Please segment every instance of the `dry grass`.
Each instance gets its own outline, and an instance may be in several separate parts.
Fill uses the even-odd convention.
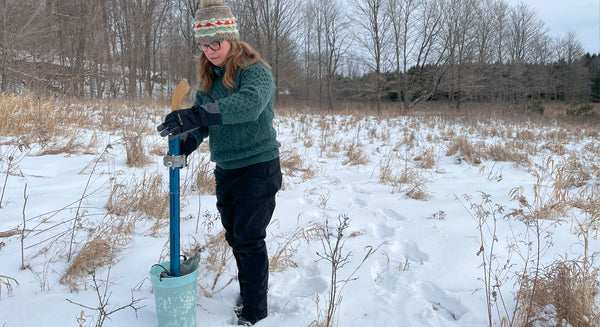
[[[379,165],[379,182],[386,185],[392,185],[392,193],[404,193],[408,198],[425,201],[429,199],[431,195],[427,190],[426,185],[430,179],[426,176],[427,172],[423,170],[425,166],[429,166],[433,167],[434,163],[433,154],[433,150],[426,150],[423,155],[415,158],[416,166],[409,166],[407,160],[402,164],[400,163],[401,159],[393,152],[381,161]],[[419,168],[420,165],[424,167]]]
[[[126,101],[80,102],[69,99],[59,99],[27,94],[22,96],[6,94],[1,94],[0,99],[0,135],[13,138],[9,141],[22,148],[30,148],[34,145],[39,145],[41,149],[37,155],[58,154],[63,153],[72,154],[91,153],[91,148],[94,144],[84,142],[90,137],[85,135],[86,132],[99,130],[108,131],[122,131],[127,148],[128,163],[135,167],[143,166],[149,162],[142,148],[142,135],[153,133],[153,126],[158,124],[157,120],[164,115],[165,107],[154,104],[144,105],[138,101],[134,106]]]
[[[380,160],[379,167],[379,182],[383,184],[389,184],[393,185],[395,183],[395,179],[392,165],[396,162],[392,151],[387,157]]]
[[[497,306],[505,311],[501,317],[501,326],[525,327],[530,326],[598,326],[600,322],[600,309],[595,301],[599,285],[599,269],[593,263],[597,253],[590,253],[590,243],[597,235],[600,225],[600,209],[597,185],[580,187],[588,183],[572,183],[586,178],[572,178],[572,171],[588,170],[574,158],[556,162],[549,157],[543,165],[533,164],[529,167],[536,180],[532,189],[533,199],[526,199],[523,187],[515,188],[509,193],[519,206],[506,214],[504,207],[493,203],[487,194],[480,205],[472,205],[468,208],[479,221],[485,223],[485,232],[481,229],[482,246],[478,255],[483,254],[484,278],[488,300],[488,314],[492,325],[491,308]],[[540,256],[553,245],[551,228],[572,218],[573,231],[584,246],[583,256],[570,260],[558,260],[543,269]],[[505,219],[523,223],[528,232],[509,242],[508,246],[511,250],[506,262],[499,258],[494,249],[499,241],[496,231],[496,224],[500,216]],[[501,292],[501,285],[509,279],[503,277],[514,272],[519,278],[515,283],[515,307],[512,313],[508,311]],[[522,271],[515,271],[520,259],[524,267]],[[570,190],[580,190],[575,194],[569,194]],[[576,215],[572,208],[578,208]]]
[[[127,166],[132,167],[143,167],[152,162],[146,154],[144,150],[144,135],[140,133],[132,133],[134,134],[124,136],[123,138],[125,143],[126,151],[126,162]]]
[[[556,182],[559,183],[560,187],[564,189],[568,189],[579,188],[587,184],[590,179],[592,179],[592,175],[593,169],[583,162],[578,157],[572,154],[567,158],[565,158],[558,168],[559,172],[557,176],[560,180]]]
[[[77,131],[74,131],[74,134],[67,138],[64,138],[48,140],[42,150],[35,155],[39,156],[64,154],[92,154],[87,149],[86,145],[82,142],[83,138],[81,133]]]
[[[135,234],[134,221],[133,217],[123,217],[119,218],[110,216],[91,233],[88,240],[84,244],[62,276],[60,280],[61,284],[67,285],[72,291],[76,291],[80,286],[80,281],[88,275],[98,269],[112,266],[116,261],[118,253],[127,246]]]
[[[105,236],[96,236],[84,245],[80,252],[76,255],[74,259],[60,279],[61,283],[69,286],[72,291],[77,290],[78,288],[79,281],[92,271],[114,263],[116,250],[113,246],[111,239]]]
[[[291,177],[300,177],[304,181],[313,178],[316,174],[316,170],[313,166],[306,163],[305,160],[298,152],[295,148],[284,149],[285,148],[281,150],[280,156],[280,160],[281,168],[284,174]]]
[[[290,235],[282,234],[274,236],[273,240],[277,245],[275,249],[270,251],[272,254],[269,261],[269,271],[277,272],[286,270],[290,268],[298,268],[298,264],[293,260],[298,251],[299,246],[304,243],[309,243],[313,240],[319,238],[319,233],[323,227],[321,224],[314,223],[304,227],[299,227],[292,233]]]
[[[351,143],[347,148],[346,153],[346,158],[342,161],[342,165],[348,165],[352,166],[359,165],[365,165],[369,163],[369,160],[367,156],[364,151],[364,149],[362,146]]]
[[[493,144],[489,147],[486,152],[486,158],[493,161],[500,162],[513,162],[520,165],[529,165],[529,157],[527,153],[523,153],[518,151],[512,143],[506,142]]]
[[[11,277],[3,275],[0,275],[0,300],[2,297],[2,289],[5,289],[6,294],[9,296],[11,295],[14,289],[14,287],[19,285],[18,281],[15,279]]]
[[[164,185],[163,180],[163,175],[158,172],[145,173],[139,181],[134,175],[130,180],[120,182],[114,181],[110,195],[105,207],[109,215],[121,216],[125,216],[133,214],[137,217],[143,217],[151,219],[155,222],[152,233],[156,233],[162,226],[168,222],[169,198],[169,194]]]
[[[521,280],[524,298],[531,298],[533,306],[529,315],[518,311],[516,316],[521,318],[529,316],[529,321],[515,321],[515,326],[528,326],[541,323],[546,326],[554,325],[559,326],[566,322],[569,326],[590,327],[600,325],[600,309],[595,299],[600,285],[598,280],[599,274],[598,268],[587,267],[577,260],[560,260],[545,268],[541,276],[535,281],[532,276],[524,276]],[[535,287],[537,291],[533,293],[533,283],[537,283]],[[527,306],[522,306],[519,310],[525,310]]]
[[[233,254],[225,238],[225,231],[223,230],[215,234],[209,234],[204,236],[204,244],[200,245],[196,243],[196,248],[202,249],[202,253],[206,254],[202,263],[203,265],[199,279],[199,289],[203,296],[211,298],[234,281],[237,277],[233,274],[228,272],[228,268],[232,268]]]
[[[426,181],[415,183],[414,183],[410,185],[409,189],[405,192],[406,197],[410,198],[411,199],[423,201],[428,201],[431,197],[431,193],[427,190],[425,185]]]
[[[433,168],[435,164],[435,160],[434,149],[433,147],[429,147],[423,151],[423,153],[417,156],[413,159],[416,163],[416,167],[419,168],[427,169],[431,169]]]
[[[477,149],[473,146],[466,136],[459,136],[452,142],[451,142],[446,153],[446,156],[452,156],[457,155],[456,159],[458,162],[465,161],[472,165],[479,165],[481,162],[481,155]]]
[[[513,327],[535,322],[559,325],[565,321],[574,326],[599,326],[600,320],[594,297],[598,284],[598,270],[590,268],[594,255],[587,250],[600,228],[597,181],[600,177],[600,169],[594,161],[600,153],[597,115],[580,118],[568,116],[569,105],[545,104],[544,116],[498,105],[467,103],[460,111],[448,109],[445,103],[422,103],[408,113],[400,110],[397,104],[386,104],[385,113],[378,115],[372,105],[346,104],[334,112],[303,108],[278,108],[277,128],[291,129],[291,138],[299,147],[283,147],[280,158],[286,182],[305,181],[317,176],[319,166],[308,161],[314,157],[337,160],[347,167],[369,164],[370,153],[390,153],[379,162],[379,181],[409,198],[427,201],[430,195],[426,187],[437,161],[435,152],[455,157],[455,163],[481,164],[483,160],[513,162],[528,168],[537,180],[531,205],[518,190],[512,195],[523,206],[509,215],[531,226],[538,219],[560,221],[569,216],[569,210],[575,206],[584,217],[573,224],[573,231],[587,247],[583,260],[558,261],[543,270],[536,280],[530,274],[522,278],[521,297],[534,299],[536,311],[533,315],[519,311],[515,313]],[[0,135],[7,137],[2,143],[23,151],[35,148],[35,155],[93,154],[103,147],[103,135],[119,135],[123,139],[114,143],[124,146],[128,167],[147,167],[152,160],[149,155],[162,156],[166,151],[165,144],[152,144],[148,136],[156,134],[154,127],[169,110],[162,104],[122,101],[81,102],[28,95],[21,96],[1,95],[0,100]],[[86,240],[76,243],[80,248],[60,281],[75,290],[90,271],[113,265],[120,250],[126,246],[134,234],[133,223],[141,218],[150,218],[154,223],[150,234],[156,235],[168,222],[168,195],[163,178],[166,168],[161,166],[144,172],[144,176],[112,177],[111,192],[105,208],[111,223],[97,222],[97,227],[90,227]],[[222,231],[213,231],[217,216],[206,214],[204,239],[190,242],[188,251],[201,251],[204,255],[200,289],[204,296],[212,297],[236,279],[231,252]],[[270,260],[270,270],[280,271],[297,266],[295,258],[300,246],[313,240],[323,226],[311,225],[298,228],[290,234],[272,235],[274,246]],[[214,194],[215,188],[211,162],[204,155],[201,160],[191,160],[181,194],[189,189],[200,194]],[[0,275],[0,295],[10,294],[18,284],[14,278]],[[536,164],[530,157],[543,155],[557,159],[542,165]],[[320,195],[317,207],[327,208],[330,193]],[[484,137],[500,139],[491,144],[476,141]],[[4,178],[18,174],[18,167],[13,167]],[[570,194],[587,186],[591,187],[577,196]],[[441,211],[432,215],[431,219],[444,219]],[[537,282],[537,292],[532,292],[533,282]],[[407,259],[401,270],[409,269]]]
[[[188,158],[188,166],[189,174],[192,178],[192,183],[191,187],[192,191],[201,194],[216,195],[216,182],[214,176],[214,164],[210,162],[208,154],[200,157],[200,160],[189,160]],[[195,154],[192,156],[196,156],[199,154]],[[188,186],[184,185],[184,189]],[[195,157],[190,158],[195,159]]]
[[[64,137],[70,135],[74,128],[81,126],[89,126],[87,119],[87,114],[76,108],[70,107],[65,103],[56,99],[40,97],[30,94],[23,96],[4,94],[0,95],[0,135],[11,136],[32,135],[31,139],[39,140],[41,143],[53,137]]]

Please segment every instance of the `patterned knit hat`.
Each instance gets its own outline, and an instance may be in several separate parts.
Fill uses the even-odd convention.
[[[201,8],[197,10],[194,22],[194,27],[195,39],[197,44],[203,44],[224,40],[239,39],[239,34],[237,28],[236,20],[231,11],[230,7],[223,5],[223,0],[201,0]]]

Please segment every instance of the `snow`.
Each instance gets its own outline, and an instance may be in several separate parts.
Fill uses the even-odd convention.
[[[323,254],[323,242],[310,228],[326,224],[336,228],[340,216],[349,217],[349,226],[345,233],[343,252],[349,255],[349,262],[337,272],[340,279],[352,278],[343,284],[336,320],[338,326],[487,326],[487,311],[480,251],[481,241],[477,222],[464,195],[471,196],[472,203],[480,203],[482,191],[508,212],[519,205],[509,195],[514,188],[521,187],[524,195],[531,202],[536,181],[534,163],[543,166],[550,157],[557,163],[570,157],[551,152],[535,141],[530,145],[540,150],[528,156],[533,165],[484,160],[478,165],[469,164],[459,153],[445,156],[454,135],[465,135],[474,144],[508,143],[519,130],[549,134],[560,127],[505,122],[489,119],[478,124],[418,115],[385,118],[288,114],[276,117],[276,126],[283,151],[295,151],[314,175],[284,170],[284,189],[278,193],[277,204],[267,242],[271,254],[288,240],[292,263],[270,273],[269,316],[255,326],[310,326],[324,313],[330,286],[330,265],[316,253]],[[23,229],[23,215],[27,218],[24,258],[27,269],[21,270],[21,234],[0,238],[0,284],[0,326],[93,326],[97,317],[98,298],[89,275],[81,279],[76,291],[59,281],[69,265],[67,258],[74,217],[82,217],[74,237],[75,255],[96,226],[119,219],[107,214],[105,207],[114,184],[137,180],[156,172],[164,175],[163,186],[167,189],[167,171],[160,156],[151,155],[154,162],[144,168],[130,168],[125,165],[125,148],[115,135],[102,131],[95,154],[61,154],[37,156],[39,148],[30,149],[18,162],[18,169],[8,176],[0,214],[0,232]],[[102,292],[108,287],[108,309],[127,305],[132,298],[139,299],[137,312],[129,308],[114,312],[103,326],[156,326],[154,297],[148,274],[150,267],[168,256],[168,226],[164,221],[157,232],[152,232],[154,220],[136,219],[134,233],[117,255],[117,260],[110,270],[105,267],[95,270]],[[209,269],[205,252],[200,267],[199,286],[206,288],[209,295],[199,291],[196,314],[197,326],[229,326],[232,322],[232,308],[238,291],[234,263],[227,248],[229,260],[221,276]],[[201,243],[220,232],[214,196],[194,193],[189,187],[182,200],[182,249],[189,250],[194,241]],[[542,229],[552,233],[552,242],[543,253],[543,263],[548,264],[559,257],[577,258],[583,255],[582,241],[573,232],[574,213],[561,217],[565,222],[542,221]],[[526,228],[522,223],[503,219],[498,215],[496,248],[498,258],[507,258],[509,245],[526,236]],[[426,195],[422,200],[406,196],[412,185],[381,183],[380,174],[386,163],[396,178],[406,166],[424,180],[416,186]],[[591,152],[598,141],[592,134],[586,137],[562,139],[562,145],[577,156],[598,167],[598,156]],[[513,308],[514,268],[503,285],[503,295],[510,312]],[[419,168],[415,158],[432,149],[434,158],[433,168]],[[90,176],[91,168],[109,140],[115,144]],[[1,181],[6,178],[8,142],[2,142]],[[361,153],[365,161],[359,165],[347,161],[350,147]],[[206,147],[189,159],[197,165],[207,160]],[[144,144],[159,144],[167,141],[149,133]],[[590,245],[591,253],[600,251],[595,239]],[[12,277],[11,290],[1,283]],[[482,133],[491,126],[501,133]],[[516,268],[524,263],[513,255]],[[598,184],[596,175],[587,184]],[[186,174],[185,167],[181,179],[191,179]],[[492,236],[484,233],[487,243]],[[360,265],[368,251],[373,251]]]

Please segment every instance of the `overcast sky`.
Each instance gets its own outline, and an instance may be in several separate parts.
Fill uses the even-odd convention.
[[[600,0],[508,0],[512,7],[524,3],[537,12],[540,18],[547,26],[549,35],[553,37],[560,36],[565,36],[570,29],[575,32],[578,39],[584,46],[584,51],[592,53],[600,53]]]

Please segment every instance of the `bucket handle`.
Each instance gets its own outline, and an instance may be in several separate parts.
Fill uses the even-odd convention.
[[[169,276],[169,272],[165,267],[160,264],[154,264],[151,268],[156,266],[161,267],[164,271],[160,273],[159,277],[159,281],[162,281],[162,278],[165,278]]]

